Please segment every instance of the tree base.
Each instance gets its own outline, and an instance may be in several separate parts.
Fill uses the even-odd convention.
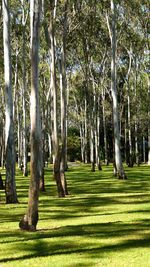
[[[127,176],[125,174],[123,175],[118,175],[118,179],[121,180],[127,180]]]
[[[102,171],[102,168],[100,164],[98,166],[98,170],[101,171]]]
[[[6,204],[17,204],[20,202],[15,198],[17,197],[11,196],[6,196]]]
[[[19,223],[19,227],[21,230],[34,232],[35,230],[36,232],[36,225],[29,225],[28,222],[26,214],[21,220]]]
[[[1,174],[0,172],[0,189],[3,189],[1,190],[5,189],[4,185]]]
[[[93,163],[91,163],[91,172],[95,172],[95,164]]]
[[[23,173],[24,177],[28,177],[28,171],[27,171]]]
[[[127,164],[129,168],[130,166],[132,168],[134,166],[133,162],[131,162]]]

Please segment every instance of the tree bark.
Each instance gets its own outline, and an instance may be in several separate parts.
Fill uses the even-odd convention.
[[[150,129],[148,129],[148,165],[150,165]]]
[[[32,0],[30,3],[30,13],[31,19],[30,17],[31,33],[31,94],[30,99],[31,103],[30,108],[31,132],[30,131],[31,153],[30,171],[31,173],[30,179],[29,192],[28,205],[27,212],[20,222],[19,225],[21,229],[31,231],[35,231],[38,221],[38,208],[39,186],[40,173],[41,161],[41,155],[40,157],[41,149],[41,133],[40,116],[39,101],[38,78],[38,61],[39,39],[40,13],[41,7],[41,0]]]
[[[130,87],[129,76],[131,71],[132,61],[132,50],[131,47],[129,52],[128,50],[129,58],[129,64],[128,71],[126,76],[127,92],[127,105],[128,109],[127,107],[128,121],[128,132],[129,148],[128,165],[129,167],[133,167],[133,156],[132,143],[132,139],[131,132],[132,134],[131,127],[131,106]]]
[[[21,146],[22,141],[21,130],[21,115],[19,109],[19,105],[17,105],[17,117],[18,127],[17,131],[18,141],[18,168],[21,169],[22,160],[21,153],[22,155]]]
[[[61,80],[60,78],[61,100],[61,153],[60,172],[60,179],[61,179],[65,194],[66,195],[68,195],[67,183],[65,173],[66,168],[67,164],[66,159],[67,148],[66,146],[67,142],[67,138],[66,133],[67,133],[66,128],[67,108],[66,110],[67,104],[67,88],[66,69],[66,47],[67,27],[67,10],[68,0],[66,0],[64,4],[63,17],[63,24],[62,43],[61,55],[60,66],[60,74]]]
[[[106,123],[105,108],[105,91],[103,88],[102,95],[102,100],[103,106],[102,104],[103,108],[102,106],[103,114],[103,122],[104,136],[104,150],[105,160],[105,164],[108,165],[109,163],[108,159],[108,155],[107,140],[107,136],[106,127]]]
[[[150,165],[150,79],[148,76],[148,97],[149,101],[148,112],[148,165]]]
[[[128,87],[128,97],[127,95],[128,103],[128,132],[129,148],[129,154],[128,165],[129,167],[133,167],[133,160],[132,156],[133,158],[132,143],[131,128],[131,107],[130,109],[131,104],[130,97],[130,92]]]
[[[6,105],[5,112],[5,142],[6,164],[6,183],[5,187],[6,199],[6,203],[18,203],[16,190],[15,175],[15,148],[14,139],[13,118],[13,109],[12,88],[12,78],[11,57],[10,36],[10,21],[9,4],[8,0],[4,0],[2,1],[3,7],[3,32],[4,54],[4,68],[5,90],[5,101]]]
[[[26,120],[26,100],[25,102],[26,96],[26,59],[25,40],[26,22],[25,15],[24,4],[24,0],[20,0],[22,1],[22,43],[23,41],[22,48],[22,99],[23,117],[23,175],[26,176],[28,175],[27,160],[27,145]]]
[[[120,146],[119,124],[118,106],[117,93],[117,79],[116,60],[116,53],[117,49],[116,44],[116,10],[115,12],[116,7],[114,2],[115,1],[111,0],[111,14],[112,18],[111,29],[111,88],[113,103],[113,115],[114,135],[114,141],[115,159],[115,163],[117,170],[117,172],[119,179],[125,179],[126,177],[123,166],[122,162]]]
[[[138,118],[139,108],[137,104],[136,108],[135,117],[135,128],[134,126],[135,130],[135,160],[138,167],[140,163],[139,160],[139,154],[138,139]],[[138,65],[136,59],[135,60],[135,67],[136,65],[135,72],[135,101],[139,100],[137,98],[137,81]]]
[[[51,6],[50,17],[49,26],[49,30],[50,48],[51,59],[51,63],[50,67],[51,69],[51,80],[52,100],[51,115],[52,125],[52,133],[53,153],[54,153],[53,160],[54,167],[53,170],[54,174],[54,178],[56,182],[58,194],[59,197],[65,197],[65,191],[63,185],[64,185],[61,180],[60,173],[61,150],[60,147],[59,143],[58,130],[58,112],[57,95],[56,76],[55,56],[55,52],[54,33],[54,25],[53,11],[54,11]]]
[[[146,153],[145,140],[145,136],[143,136],[143,162],[145,165],[146,161]]]

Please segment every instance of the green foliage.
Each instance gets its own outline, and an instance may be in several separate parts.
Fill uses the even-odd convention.
[[[80,138],[78,129],[74,127],[70,127],[68,130],[68,134],[67,147],[68,160],[72,162],[73,161],[82,159],[81,158],[80,153],[81,155],[80,148],[81,150]]]

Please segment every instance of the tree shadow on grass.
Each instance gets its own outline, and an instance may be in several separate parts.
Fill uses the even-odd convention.
[[[142,192],[146,192],[149,187],[150,189],[150,179],[149,181],[150,175],[150,168],[146,166],[143,166],[139,168],[133,168],[131,169],[127,168],[126,171],[128,178],[129,179],[125,181],[116,179],[113,175],[113,171],[112,166],[111,166],[103,168],[105,169],[103,170],[105,171],[92,173],[91,171],[87,172],[88,167],[84,170],[83,168],[72,169],[72,172],[68,174],[70,191],[73,195],[87,194],[90,193],[96,194],[111,193],[123,193]]]
[[[130,224],[126,224],[121,222],[89,224],[67,226],[56,229],[50,229],[38,231],[34,233],[17,232],[6,233],[12,237],[18,237],[17,241],[16,239],[11,247],[15,249],[19,253],[21,252],[25,255],[18,255],[12,256],[5,258],[5,254],[2,259],[1,257],[0,263],[23,260],[39,257],[43,257],[63,255],[82,254],[85,259],[89,258],[89,260],[93,258],[102,258],[106,252],[108,253],[123,251],[128,250],[133,248],[137,248],[150,247],[150,235],[144,232],[150,228],[150,222],[147,220],[141,220]],[[82,243],[81,240],[77,244],[77,238],[86,237],[88,241]],[[109,241],[110,237],[112,241],[114,237],[115,238],[119,238],[117,242],[111,244]],[[96,241],[91,242],[91,238]],[[90,264],[85,266],[91,266]],[[106,239],[108,241],[106,244]]]
[[[92,266],[92,258],[104,258],[105,252],[109,253],[114,251],[123,251],[133,248],[150,247],[150,239],[147,233],[150,228],[150,220],[145,220],[134,221],[131,223],[124,223],[120,221],[99,223],[85,223],[77,225],[67,225],[63,227],[50,229],[50,222],[49,229],[41,230],[34,233],[28,233],[19,231],[4,231],[0,233],[0,240],[1,246],[6,243],[12,247],[7,258],[4,254],[1,258],[0,262],[23,260],[39,257],[44,257],[62,255],[83,254],[85,258],[89,258],[89,265],[86,264],[85,266]],[[69,172],[69,183],[70,191],[74,196],[64,199],[54,198],[51,196],[56,195],[56,188],[53,180],[50,184],[48,181],[47,192],[40,195],[40,202],[39,211],[42,220],[60,220],[81,217],[81,222],[83,217],[114,215],[114,214],[141,213],[148,215],[149,209],[142,210],[143,205],[149,203],[149,193],[146,192],[150,186],[149,173],[149,169],[143,167],[138,174],[136,169],[128,172],[128,181],[119,181],[109,175],[111,168],[106,171],[94,174],[85,172],[79,168],[75,171]],[[22,209],[25,209],[25,203],[18,205],[18,210],[0,210],[0,223],[18,222],[22,215]],[[21,198],[23,198],[28,184],[22,184],[21,177],[18,186]],[[110,239],[117,239],[118,244],[110,244]],[[126,207],[121,211],[117,210],[118,205]],[[133,210],[129,210],[128,206],[134,204]],[[85,265],[80,263],[71,266],[83,266]],[[17,254],[13,255],[13,247]],[[78,237],[80,240],[79,244],[77,241]],[[91,243],[91,239],[96,241]]]

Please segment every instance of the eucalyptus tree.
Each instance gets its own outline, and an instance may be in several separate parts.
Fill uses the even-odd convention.
[[[10,18],[9,3],[7,0],[3,0],[2,2],[3,6],[3,34],[4,56],[4,69],[5,91],[5,149],[6,157],[5,155],[6,163],[6,182],[5,186],[6,198],[6,203],[18,203],[16,190],[15,175],[15,147],[14,138],[13,117],[13,108],[12,87],[12,75],[11,56],[10,35]]]
[[[110,1],[111,7],[111,25],[107,16],[107,20],[110,37],[111,43],[111,89],[113,105],[113,117],[114,137],[114,145],[115,159],[115,163],[117,171],[117,174],[120,179],[126,179],[126,177],[123,166],[122,162],[120,146],[120,142],[119,123],[118,107],[117,92],[117,75],[116,56],[117,49],[116,36],[116,4],[114,0],[112,0]]]
[[[148,165],[150,165],[150,109],[149,107],[148,114],[148,121],[149,119],[148,126]],[[148,77],[148,97],[150,103],[150,80]],[[150,107],[150,104],[149,105]]]
[[[139,164],[140,156],[140,149],[141,137],[141,133],[143,133],[143,150],[145,150],[145,145],[147,142],[147,136],[148,122],[146,119],[146,112],[148,115],[148,92],[147,79],[145,79],[147,75],[147,60],[148,42],[149,44],[147,32],[148,14],[148,1],[143,1],[141,4],[141,1],[137,1],[136,6],[134,3],[130,3],[126,8],[127,12],[129,15],[128,19],[125,17],[126,24],[128,29],[128,34],[127,32],[128,40],[125,42],[132,45],[132,62],[131,83],[132,89],[134,93],[132,103],[131,101],[133,111],[132,120],[132,124],[135,124],[135,131],[133,131],[135,138],[131,138],[135,141],[133,148],[135,147],[135,151],[136,163]],[[146,157],[147,159],[147,154]]]
[[[119,156],[117,152],[116,157],[118,156],[118,166],[124,178],[125,176],[122,164],[120,147],[126,139],[126,146],[129,142],[130,152],[130,158],[133,156],[135,147],[134,136],[134,131],[135,117],[134,110],[135,88],[136,81],[132,78],[140,77],[140,69],[135,70],[135,65],[133,57],[134,54],[138,55],[138,49],[141,50],[141,45],[136,48],[137,44],[138,34],[142,36],[142,30],[138,19],[143,9],[143,5],[146,1],[142,4],[138,0],[136,6],[134,2],[124,1],[115,1],[117,21],[115,21],[115,31],[117,28],[117,40],[113,43],[112,41],[110,49],[110,40],[114,41],[115,37],[109,40],[108,31],[106,34],[106,23],[104,14],[108,11],[107,21],[110,37],[112,37],[114,23],[112,20],[115,16],[110,12],[109,1],[102,2],[94,1],[94,5],[89,1],[82,1],[74,3],[72,11],[72,24],[69,25],[69,34],[72,44],[69,48],[72,54],[69,57],[69,61],[71,57],[74,66],[77,66],[76,72],[82,72],[85,77],[85,81],[81,89],[86,91],[84,98],[85,99],[84,112],[86,114],[85,119],[85,127],[81,120],[79,126],[82,124],[81,136],[82,146],[84,149],[84,140],[88,132],[88,141],[89,139],[92,145],[90,150],[93,151],[93,144],[96,149],[97,140],[92,138],[96,144],[94,144],[91,140],[88,129],[92,127],[93,121],[96,127],[96,121],[98,121],[98,112],[93,117],[94,99],[94,95],[93,84],[100,84],[101,89],[99,93],[103,98],[105,98],[101,91],[106,91],[106,99],[102,105],[103,112],[105,112],[104,103],[108,101],[110,107],[112,99],[108,97],[109,93],[109,81],[110,71],[108,67],[104,74],[104,81],[100,74],[98,81],[94,73],[94,80],[90,71],[91,61],[92,57],[95,69],[101,69],[101,58],[100,54],[104,54],[104,47],[106,47],[108,60],[113,56],[112,50],[115,48],[115,58],[113,64],[115,64],[114,71],[112,69],[112,80],[117,73],[115,80],[112,84],[112,88],[116,87],[115,94],[112,94],[113,104],[117,100],[115,111],[117,115],[118,126],[115,125],[114,129],[118,128],[117,132],[115,129],[115,137],[117,134],[118,141],[115,141],[116,151],[119,150]],[[78,104],[79,101],[76,101],[78,113],[80,118],[80,109],[83,113],[83,103]],[[106,135],[105,116],[103,116],[104,132],[105,137],[104,139],[106,142]],[[126,108],[128,105],[128,121],[126,117]],[[124,136],[124,131],[128,132],[128,136]],[[82,149],[82,158],[84,158],[83,153],[84,150]],[[126,130],[125,127],[125,120],[127,125]],[[76,40],[78,40],[78,44],[76,46]],[[119,140],[121,135],[121,145]],[[100,97],[96,94],[96,98]],[[108,147],[106,143],[105,148]],[[100,105],[101,103],[101,97],[100,98]],[[108,138],[111,139],[112,135]],[[72,34],[72,28],[74,29]],[[131,47],[133,51],[130,51]],[[90,102],[92,103],[90,108]],[[75,73],[75,68],[73,70]],[[111,146],[110,141],[109,144]]]
[[[62,39],[61,55],[60,64],[60,80],[61,98],[60,96],[61,104],[61,153],[60,172],[60,178],[63,184],[63,186],[65,191],[65,195],[67,195],[68,194],[67,183],[65,175],[65,171],[67,166],[67,86],[66,67],[66,48],[67,28],[67,22],[68,4],[68,0],[67,0],[64,2],[63,13],[63,20]]]
[[[31,231],[35,231],[38,220],[38,206],[39,188],[39,184],[41,169],[41,134],[40,115],[39,100],[38,77],[38,66],[39,36],[40,20],[41,4],[41,0],[32,0],[30,3],[30,23],[31,29],[30,27],[31,33],[31,88],[30,103],[31,101],[30,109],[31,131],[30,135],[31,149],[30,176],[29,195],[27,212],[21,220],[19,224],[20,228],[26,230]]]
[[[59,98],[58,90],[57,75],[57,65],[56,58],[58,53],[58,49],[57,44],[59,34],[59,27],[56,35],[56,19],[59,21],[59,15],[56,17],[56,13],[61,9],[61,5],[59,2],[57,7],[57,1],[50,1],[50,3],[46,2],[45,9],[45,17],[49,19],[49,22],[45,21],[44,25],[45,29],[45,34],[49,50],[50,58],[50,85],[51,107],[51,127],[52,139],[53,161],[53,168],[54,178],[57,185],[57,189],[59,197],[65,197],[66,194],[68,194],[67,187],[67,183],[65,177],[66,145],[66,65],[65,61],[66,53],[66,48],[65,40],[66,36],[67,8],[67,1],[64,2],[63,5],[64,8],[61,17],[63,21],[62,31],[61,46],[61,55],[59,63],[60,76],[61,96],[61,109],[59,114],[59,108],[58,102]],[[59,125],[59,118],[61,123],[61,136],[58,131]],[[61,119],[58,115],[61,114]]]
[[[0,131],[0,165],[3,169],[5,165],[4,163],[6,161],[4,160],[5,156],[5,107],[4,92],[2,84],[0,86],[0,104],[1,108],[0,119],[1,130]],[[3,79],[1,76],[1,80]]]
[[[27,176],[28,174],[27,161],[27,134],[26,115],[26,97],[27,79],[27,67],[26,60],[27,62],[26,51],[26,33],[28,13],[28,7],[26,7],[25,2],[24,0],[21,0],[22,16],[22,100],[23,118],[23,172],[24,176]],[[26,10],[27,8],[27,12]]]

